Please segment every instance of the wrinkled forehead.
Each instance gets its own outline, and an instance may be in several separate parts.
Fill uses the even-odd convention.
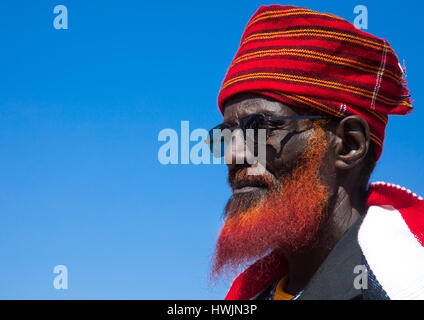
[[[250,114],[259,113],[264,113],[273,116],[292,116],[305,114],[305,110],[297,107],[289,106],[281,102],[266,96],[253,93],[243,93],[228,99],[224,105],[224,122],[233,119],[241,118]]]

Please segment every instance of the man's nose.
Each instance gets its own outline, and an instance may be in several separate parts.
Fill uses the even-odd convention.
[[[253,155],[251,151],[247,148],[246,144],[243,130],[237,129],[232,132],[231,138],[225,153],[224,159],[229,168],[242,164],[251,163]]]

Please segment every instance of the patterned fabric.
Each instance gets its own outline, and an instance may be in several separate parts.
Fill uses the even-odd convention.
[[[409,94],[397,56],[387,41],[357,29],[349,22],[334,15],[315,12],[309,9],[286,6],[272,5],[260,7],[250,20],[246,27],[242,37],[240,46],[229,68],[218,97],[219,109],[223,112],[224,102],[233,95],[243,92],[254,92],[271,97],[291,106],[312,109],[341,118],[353,114],[361,115],[370,125],[371,139],[376,147],[377,159],[380,157],[389,113],[403,115],[412,111]]]
[[[358,242],[365,257],[369,280],[369,293],[394,300],[415,299],[424,300],[424,202],[422,198],[400,186],[381,182],[372,184],[371,193],[367,203],[369,207],[358,234]]]
[[[362,289],[362,298],[383,300],[424,299],[424,200],[410,191],[397,185],[381,182],[377,182],[370,185],[369,195],[367,203],[368,209],[355,239],[359,245],[362,253],[362,264],[366,267],[368,276],[368,288]],[[274,258],[265,257],[254,264],[236,278],[225,299],[244,300],[261,296],[261,292],[271,284],[287,274],[287,267],[284,261],[279,261]],[[258,277],[258,266],[265,271],[262,277]]]
[[[363,299],[366,300],[389,300],[389,298],[387,294],[381,285],[378,281],[369,265],[366,260],[364,256],[363,255],[363,259],[362,263],[366,268],[368,275],[368,288],[367,290],[363,290]]]

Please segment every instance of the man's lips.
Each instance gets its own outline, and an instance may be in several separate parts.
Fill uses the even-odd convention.
[[[248,186],[240,188],[234,189],[233,190],[233,194],[245,193],[255,191],[267,189],[263,187]]]
[[[245,192],[249,192],[258,190],[262,189],[268,189],[268,184],[261,180],[254,181],[250,180],[238,180],[231,183],[232,190],[234,195],[235,194]]]

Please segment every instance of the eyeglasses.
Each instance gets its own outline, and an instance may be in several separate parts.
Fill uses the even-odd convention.
[[[273,116],[263,113],[256,113],[245,116],[239,119],[238,124],[223,123],[216,126],[209,131],[207,142],[212,154],[216,157],[224,157],[227,145],[227,141],[231,136],[233,131],[237,129],[241,129],[245,137],[248,137],[247,130],[251,128],[254,132],[254,141],[256,145],[258,140],[257,137],[260,129],[265,130],[266,136],[265,142],[269,139],[270,135],[273,130],[280,130],[288,127],[288,123],[292,120],[301,120],[306,119],[313,120],[330,118],[326,116],[314,115],[284,116]],[[306,130],[297,131],[291,130],[291,134],[285,138],[286,142],[293,134],[300,133]]]

